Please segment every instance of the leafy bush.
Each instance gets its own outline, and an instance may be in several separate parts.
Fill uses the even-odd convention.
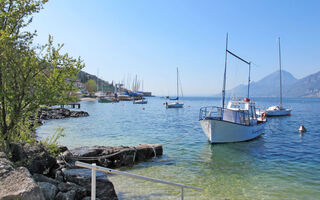
[[[62,128],[58,128],[53,135],[47,137],[43,140],[40,141],[41,144],[43,144],[49,153],[56,157],[57,156],[62,152],[58,146],[58,141],[60,138],[65,136],[65,134],[63,134],[64,129]]]

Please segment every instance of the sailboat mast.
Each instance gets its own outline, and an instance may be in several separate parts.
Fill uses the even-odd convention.
[[[178,82],[179,78],[178,73],[178,66],[177,68],[177,98],[179,98],[179,88],[178,85],[179,87]]]
[[[279,60],[280,74],[280,106],[282,106],[282,76],[281,61],[281,54],[280,41],[280,37],[278,38],[279,46]]]
[[[249,71],[248,84],[248,89],[247,96],[248,100],[250,98],[249,95],[250,87],[250,83],[251,79],[250,81],[251,67],[251,62],[249,62]]]
[[[223,81],[222,96],[222,107],[224,110],[225,100],[225,95],[226,79],[226,74],[227,62],[228,46],[228,34],[227,32],[226,39],[226,45],[225,58],[225,62],[224,77]]]

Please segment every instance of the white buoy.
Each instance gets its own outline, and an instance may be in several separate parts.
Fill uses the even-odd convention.
[[[299,130],[300,133],[303,133],[307,131],[305,127],[302,125],[300,125]]]

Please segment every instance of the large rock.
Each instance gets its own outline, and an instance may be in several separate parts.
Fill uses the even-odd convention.
[[[15,169],[12,167],[12,163],[6,158],[5,158],[1,152],[0,163],[0,199],[10,199],[15,200],[13,199],[34,200],[44,200],[45,198],[40,188],[34,181],[31,176],[29,172],[26,168],[22,167]]]
[[[12,156],[11,160],[14,162],[20,161],[25,159],[26,157],[27,156],[25,151],[24,150],[22,145],[18,143],[12,143],[8,146],[10,146],[11,154],[11,158]]]
[[[23,144],[15,143],[11,143],[10,146],[12,156],[11,160],[15,162],[19,162],[23,165],[27,167],[30,172],[30,173],[47,174],[51,172],[54,169],[58,168],[57,161],[44,147],[44,146],[38,143],[36,143],[32,145],[28,143]]]
[[[55,167],[57,164],[57,162],[55,158],[51,156],[48,152],[41,152],[41,153],[32,158],[29,165],[28,166],[29,171],[33,174],[34,173],[39,173],[41,174],[45,173],[49,173],[51,169]]]
[[[33,179],[37,182],[46,182],[52,184],[56,186],[59,186],[57,185],[61,182],[57,180],[43,175],[41,174],[33,174]]]
[[[104,173],[97,173],[96,182],[96,195],[99,199],[104,200],[116,200],[118,199],[113,185],[109,180]],[[76,184],[86,188],[89,194],[91,193],[91,171],[86,169],[72,169],[64,171],[66,179],[68,182],[72,182]]]
[[[42,192],[43,193],[46,200],[54,200],[55,197],[57,192],[58,192],[58,190],[56,186],[50,183],[46,182],[39,182],[36,184],[38,184]]]
[[[58,187],[59,191],[66,193],[70,191],[74,191],[76,192],[75,197],[75,199],[81,199],[86,196],[90,193],[89,190],[84,187],[83,187],[71,182],[67,182],[67,183],[62,182],[60,183],[59,183]]]
[[[76,196],[76,192],[73,190],[63,193],[64,192],[60,192],[56,195],[55,200],[74,200]]]
[[[90,115],[86,112],[84,111],[76,111],[72,110],[71,112],[70,110],[70,117],[85,117]]]
[[[71,110],[64,108],[49,108],[43,107],[45,108],[41,108],[38,113],[38,119],[41,120],[57,119],[61,119],[71,117],[85,117],[90,115],[87,112],[83,111],[77,111]]]
[[[161,145],[156,145],[142,144],[136,147],[135,148],[137,152],[136,153],[136,161],[144,161],[153,157],[159,156],[163,154],[163,150]]]
[[[100,166],[111,168],[118,168],[124,166],[132,166],[135,162],[144,161],[163,154],[162,146],[154,144],[153,145],[149,144],[140,145],[135,147],[123,146],[116,147],[104,146],[82,147],[73,149],[69,151],[63,153],[64,160],[71,161],[76,160],[89,163],[95,163]]]

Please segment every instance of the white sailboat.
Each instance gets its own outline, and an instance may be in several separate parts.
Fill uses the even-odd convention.
[[[213,106],[201,108],[199,118],[202,128],[210,143],[223,143],[236,142],[247,141],[256,138],[262,134],[267,120],[263,117],[257,117],[255,107],[255,103],[249,99],[250,83],[250,77],[251,63],[245,60],[234,54],[228,50],[228,36],[227,34],[226,45],[225,65],[223,86],[222,93],[222,107],[217,107]],[[248,91],[247,97],[242,100],[231,100],[228,104],[227,108],[225,108],[225,96],[226,80],[227,58],[228,53],[235,57],[248,64],[249,66]]]
[[[183,108],[184,104],[184,103],[179,101],[179,72],[177,67],[177,97],[175,99],[171,99],[169,100],[174,100],[174,102],[167,102],[166,100],[166,108]],[[181,88],[182,99],[183,99],[183,95],[182,90]]]
[[[279,46],[279,58],[280,76],[280,104],[278,105],[269,107],[265,112],[267,116],[287,116],[291,114],[291,110],[293,109],[288,108],[284,108],[282,102],[282,77],[281,60],[281,55],[280,42],[280,38],[278,38]]]
[[[134,99],[133,104],[146,104],[149,102],[145,99],[140,99],[139,100],[135,100]]]

